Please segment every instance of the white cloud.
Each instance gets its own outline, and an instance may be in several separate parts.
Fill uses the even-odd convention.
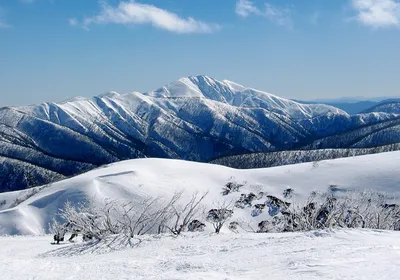
[[[356,20],[365,25],[376,28],[400,27],[400,2],[393,0],[352,0],[352,7],[357,11]]]
[[[246,17],[252,14],[261,15],[262,13],[251,1],[247,0],[238,0],[236,4],[236,12],[239,16],[244,17]]]
[[[220,26],[215,24],[210,24],[190,18],[184,18],[178,16],[178,15],[152,5],[138,3],[132,0],[127,2],[120,2],[118,6],[114,7],[110,6],[103,2],[101,12],[97,15],[93,17],[89,17],[84,19],[81,24],[84,28],[88,28],[90,25],[97,24],[111,24],[109,23],[126,25],[145,24],[149,24],[157,28],[163,29],[171,32],[183,34],[196,33],[211,33],[221,28]],[[79,23],[73,19],[70,23],[72,25],[76,25]]]
[[[291,11],[289,8],[283,8],[275,6],[269,3],[265,3],[265,8],[261,9],[255,6],[253,2],[249,0],[238,0],[236,3],[236,12],[239,16],[243,17],[247,17],[251,15],[261,16],[266,18],[271,21],[279,25],[290,27],[292,26]]]

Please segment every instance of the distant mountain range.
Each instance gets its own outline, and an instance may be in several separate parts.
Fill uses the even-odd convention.
[[[113,92],[89,99],[80,97],[59,103],[44,103],[36,106],[16,107],[5,107],[0,109],[0,192],[23,189],[69,177],[108,163],[134,158],[155,157],[181,159],[204,162],[224,156],[241,154],[299,149],[342,148],[367,148],[400,142],[400,108],[395,105],[378,106],[357,115],[352,115],[339,108],[323,104],[303,104],[228,81],[219,81],[206,76],[194,76],[180,79],[152,92],[121,94]]]
[[[357,114],[362,113],[380,105],[400,102],[400,98],[373,98],[370,100],[365,100],[351,99],[339,98],[341,99],[333,100],[309,101],[302,101],[294,100],[297,102],[304,104],[324,104],[332,106],[341,109],[350,114]],[[375,110],[379,110],[378,108]]]

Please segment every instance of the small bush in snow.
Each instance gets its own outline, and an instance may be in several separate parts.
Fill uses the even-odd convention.
[[[263,211],[263,209],[267,206],[264,204],[257,204],[253,206],[255,207],[254,208],[256,209],[252,210],[251,215],[254,217],[259,216]]]
[[[241,187],[245,186],[244,185],[233,181],[229,181],[224,187],[222,193],[224,196],[229,194],[233,192],[239,192]]]
[[[284,201],[274,196],[269,195],[267,196],[267,200],[265,203],[269,208],[268,212],[270,216],[275,216],[279,214],[282,210],[286,210],[290,205],[290,203]]]
[[[340,191],[340,189],[338,185],[330,185],[329,188],[330,193],[331,192],[335,192]]]
[[[188,231],[191,232],[200,232],[204,231],[204,230],[206,226],[206,225],[198,220],[195,220],[191,221],[188,225]]]
[[[257,232],[261,233],[265,233],[271,231],[269,230],[270,226],[269,228],[270,222],[266,220],[264,221],[262,221],[258,223],[258,230]]]
[[[64,238],[66,233],[66,229],[64,225],[59,223],[54,217],[51,224],[49,224],[49,230],[52,235],[53,233],[53,238],[56,243],[59,244],[59,242],[65,241],[64,240]]]
[[[221,208],[219,209],[211,209],[208,213],[206,219],[206,220],[212,224],[214,228],[216,233],[219,233],[221,229],[227,220],[229,220],[233,215],[233,211],[226,208]]]
[[[233,232],[237,233],[238,231],[239,223],[236,221],[229,223],[229,227],[228,225],[229,230],[231,230]]]
[[[264,192],[259,192],[257,196],[257,200],[259,200],[263,198],[265,194]]]
[[[283,193],[283,197],[287,199],[291,199],[293,195],[294,191],[292,188],[287,188],[289,189],[285,189]]]
[[[258,197],[255,194],[251,193],[247,195],[245,194],[241,194],[240,198],[235,202],[235,207],[243,209],[246,207],[251,207],[252,205],[252,201],[256,199]]]

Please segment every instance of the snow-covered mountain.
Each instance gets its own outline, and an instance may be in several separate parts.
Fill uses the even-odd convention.
[[[327,148],[339,146],[344,148],[354,146],[355,141],[360,148],[390,144],[398,138],[396,129],[391,129],[400,119],[400,115],[384,113],[369,113],[357,115],[350,115],[339,109],[327,105],[311,104],[302,104],[261,91],[245,87],[229,81],[218,81],[206,76],[195,76],[181,79],[152,92],[121,94],[113,92],[92,98],[76,98],[60,103],[44,103],[36,106],[18,107],[6,107],[0,109],[0,161],[4,164],[0,165],[0,192],[23,189],[82,173],[101,165],[127,159],[151,157],[182,159],[202,162],[227,155],[292,149],[314,144],[321,139],[339,135],[349,135],[356,138],[343,144],[342,142],[324,142],[320,145]],[[378,128],[385,128],[385,137],[372,136],[368,131],[377,132]],[[364,130],[356,136],[353,131]]]
[[[393,194],[397,199],[400,192],[400,176],[398,172],[398,167],[400,163],[400,152],[391,152],[380,154],[341,159],[322,161],[317,164],[309,163],[262,169],[239,170],[216,165],[167,159],[139,159],[115,163],[60,182],[27,190],[0,194],[0,234],[44,234],[51,219],[67,201],[75,203],[90,199],[96,203],[102,203],[106,199],[126,200],[135,202],[140,201],[148,197],[160,197],[168,199],[177,191],[184,190],[184,199],[190,199],[194,192],[202,193],[209,191],[204,202],[210,209],[220,203],[227,201],[236,201],[242,193],[253,193],[260,196],[252,204],[264,203],[267,195],[272,195],[281,198],[284,190],[288,188],[294,189],[294,195],[297,201],[305,200],[312,191],[326,192],[333,184],[337,190],[363,190],[368,189]],[[250,216],[253,208],[235,209],[233,220],[247,221],[255,226],[266,217],[267,211],[256,217]],[[226,183],[233,181],[245,184],[239,191],[225,196],[220,195]],[[141,207],[141,203],[136,203],[135,207]],[[396,203],[396,199],[387,203]]]
[[[221,82],[206,76],[191,77],[183,78],[164,87],[155,91],[147,93],[146,95],[159,98],[203,98],[227,104],[235,107],[246,108],[260,108],[264,109],[294,118],[308,118],[317,116],[322,114],[333,113],[344,113],[343,111],[332,106],[317,104],[302,104],[251,88],[247,88],[239,84],[226,80]]]
[[[364,111],[364,113],[377,112],[391,113],[395,114],[399,114],[400,112],[400,101],[396,100],[397,101],[389,101],[381,103],[368,109]]]

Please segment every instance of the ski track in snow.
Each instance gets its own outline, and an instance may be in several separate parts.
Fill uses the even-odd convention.
[[[308,279],[397,279],[400,266],[400,232],[364,230],[341,230],[303,233],[265,234],[237,234],[229,233],[218,235],[206,233],[189,234],[176,238],[169,236],[146,236],[137,247],[117,251],[105,250],[105,252],[88,251],[83,255],[73,248],[82,248],[83,244],[64,244],[57,246],[50,245],[51,236],[29,237],[0,237],[0,279],[156,279]],[[76,252],[77,255],[67,255],[66,252]]]

